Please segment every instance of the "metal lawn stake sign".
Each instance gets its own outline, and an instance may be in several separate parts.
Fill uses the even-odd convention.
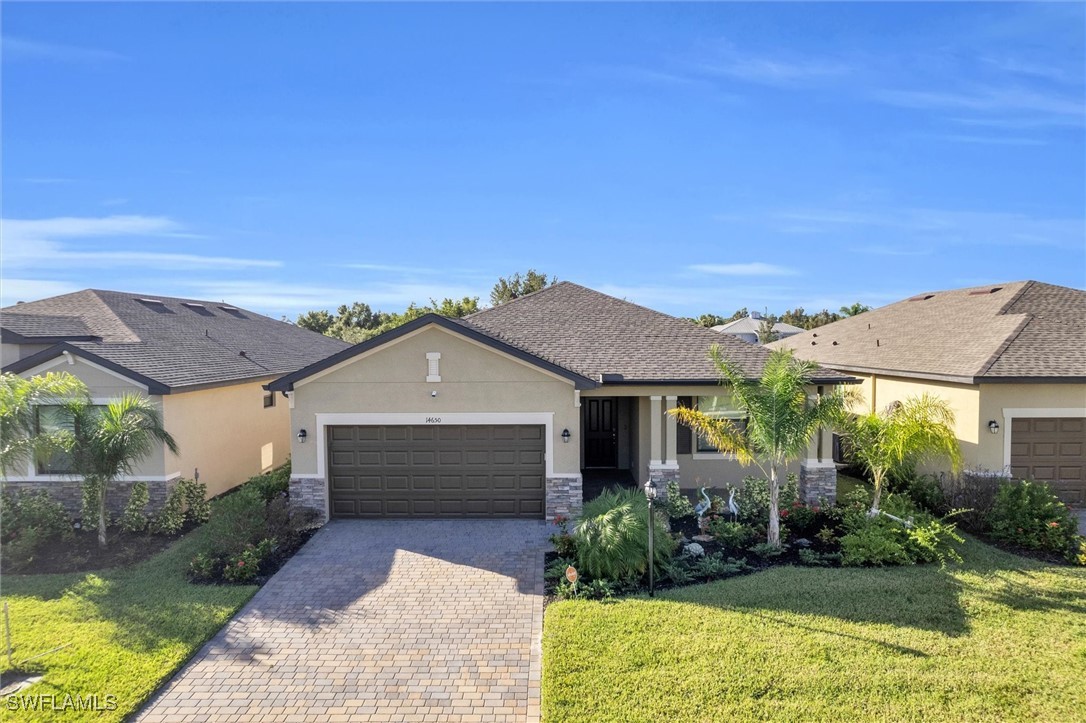
[[[573,594],[576,595],[577,587],[577,583],[579,575],[576,569],[572,565],[566,567],[565,576],[570,583],[572,587]]]
[[[654,504],[657,494],[657,485],[650,479],[645,486],[645,492],[648,503],[648,562],[649,584],[649,596],[654,598]]]

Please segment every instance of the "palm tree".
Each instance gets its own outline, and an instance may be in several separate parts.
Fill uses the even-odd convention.
[[[109,483],[124,474],[132,474],[138,463],[148,455],[157,444],[163,444],[174,454],[178,454],[178,447],[174,439],[163,427],[161,413],[149,398],[134,394],[126,394],[103,407],[93,406],[83,400],[67,405],[72,426],[73,443],[71,447],[72,472],[83,477],[85,496],[88,491],[97,497],[98,541],[103,548],[106,544],[106,491]]]
[[[923,460],[949,459],[955,472],[961,467],[961,452],[954,426],[954,414],[949,402],[929,394],[918,397],[910,397],[901,402],[896,402],[881,413],[873,412],[850,419],[843,430],[853,458],[871,474],[874,490],[870,516],[878,515],[881,495],[886,481],[893,474],[903,472]]]
[[[840,314],[846,317],[852,317],[871,310],[871,307],[858,302],[856,302],[848,306],[842,306],[839,310]]]
[[[24,471],[30,460],[42,460],[71,446],[71,436],[66,429],[41,431],[39,424],[39,407],[60,406],[76,400],[87,400],[88,390],[82,381],[68,373],[51,373],[26,379],[10,373],[0,373],[0,473],[5,477],[10,470]]]
[[[837,390],[812,400],[807,393],[818,364],[795,358],[789,350],[774,350],[764,365],[761,379],[748,380],[735,365],[723,358],[719,348],[714,345],[709,354],[721,376],[721,383],[728,385],[735,405],[748,419],[744,430],[731,420],[711,417],[697,410],[681,407],[667,412],[723,452],[732,453],[742,465],[755,464],[769,480],[770,504],[767,542],[780,546],[779,491],[780,476],[788,464],[805,455],[812,439],[821,426],[835,426],[844,418],[849,398],[844,391]]]

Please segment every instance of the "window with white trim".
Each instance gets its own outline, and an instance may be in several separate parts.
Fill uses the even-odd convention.
[[[696,397],[695,403],[698,410],[710,417],[717,419],[730,419],[741,433],[745,432],[748,420],[746,412],[738,409],[733,399],[729,394],[724,396],[702,396]],[[701,453],[715,453],[720,451],[701,435],[696,435],[696,442],[695,451]]]
[[[70,414],[64,407],[57,405],[43,405],[35,407],[37,434],[52,433],[66,430],[71,431],[73,427],[73,422]],[[45,460],[36,461],[37,474],[73,474],[71,455],[62,451],[57,451]],[[99,411],[105,408],[103,404],[91,407],[91,411]]]

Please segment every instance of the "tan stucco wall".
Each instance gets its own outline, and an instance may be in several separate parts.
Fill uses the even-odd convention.
[[[291,425],[294,436],[303,427],[310,435],[304,444],[292,436],[292,473],[299,476],[317,474],[317,455],[326,453],[317,442],[316,415],[322,413],[417,413],[435,416],[453,413],[503,412],[508,413],[553,413],[554,474],[579,474],[580,442],[564,444],[559,436],[564,428],[579,436],[581,410],[574,406],[574,384],[435,326],[429,326],[352,360],[334,370],[295,386]],[[440,382],[427,382],[427,352],[440,352]]]
[[[980,389],[979,423],[982,430],[978,455],[978,465],[986,469],[999,470],[1010,462],[1006,458],[1005,438],[1010,432],[1010,424],[1007,418],[1007,410],[1046,410],[1034,416],[1045,416],[1055,410],[1077,416],[1086,416],[1086,384],[981,384]],[[999,432],[993,435],[987,430],[989,420],[996,420],[1000,426]]]
[[[81,359],[73,356],[73,364],[61,363],[44,370],[42,373],[54,373],[65,372],[77,377],[87,385],[91,398],[96,401],[109,401],[127,393],[145,394],[143,388],[133,382],[128,382]],[[164,449],[157,449],[141,461],[133,475],[138,476],[145,476],[149,478],[159,478],[167,474]],[[162,396],[152,395],[151,399],[157,403],[161,410]],[[21,375],[28,378],[29,374],[25,373]]]
[[[984,467],[978,444],[982,441],[980,423],[980,390],[978,386],[944,382],[910,379],[898,377],[863,375],[855,374],[864,379],[861,389],[866,403],[863,411],[882,411],[891,403],[927,393],[949,402],[955,414],[955,430],[960,443],[964,467],[969,468]],[[939,471],[948,465],[936,463],[925,466],[925,471]],[[990,436],[986,429],[982,433]]]
[[[0,344],[0,367],[5,367],[10,364],[44,350],[51,345],[31,344]]]
[[[195,469],[199,469],[200,481],[206,484],[209,497],[220,494],[253,476],[284,463],[289,455],[291,433],[288,401],[277,394],[275,406],[264,409],[262,384],[269,380],[251,382],[163,396],[165,428],[173,435],[179,447],[180,455],[166,453],[168,473],[179,472],[186,478],[193,478]]]

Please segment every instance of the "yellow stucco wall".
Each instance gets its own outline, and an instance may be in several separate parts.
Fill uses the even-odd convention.
[[[338,368],[295,385],[291,427],[294,434],[303,427],[310,435],[304,444],[292,436],[292,473],[298,476],[317,475],[317,456],[326,454],[317,442],[316,415],[324,413],[417,413],[435,417],[455,413],[553,413],[553,474],[579,474],[580,444],[564,444],[559,436],[564,428],[579,436],[579,408],[574,406],[574,384],[433,324],[353,359]],[[426,382],[428,352],[440,352],[440,382]]]
[[[286,400],[278,394],[274,407],[263,408],[265,380],[162,396],[165,426],[178,443],[180,454],[166,453],[168,473],[179,472],[185,477],[192,478],[196,469],[200,471],[200,481],[206,484],[209,497],[220,494],[253,476],[286,462],[290,449],[290,411]]]

